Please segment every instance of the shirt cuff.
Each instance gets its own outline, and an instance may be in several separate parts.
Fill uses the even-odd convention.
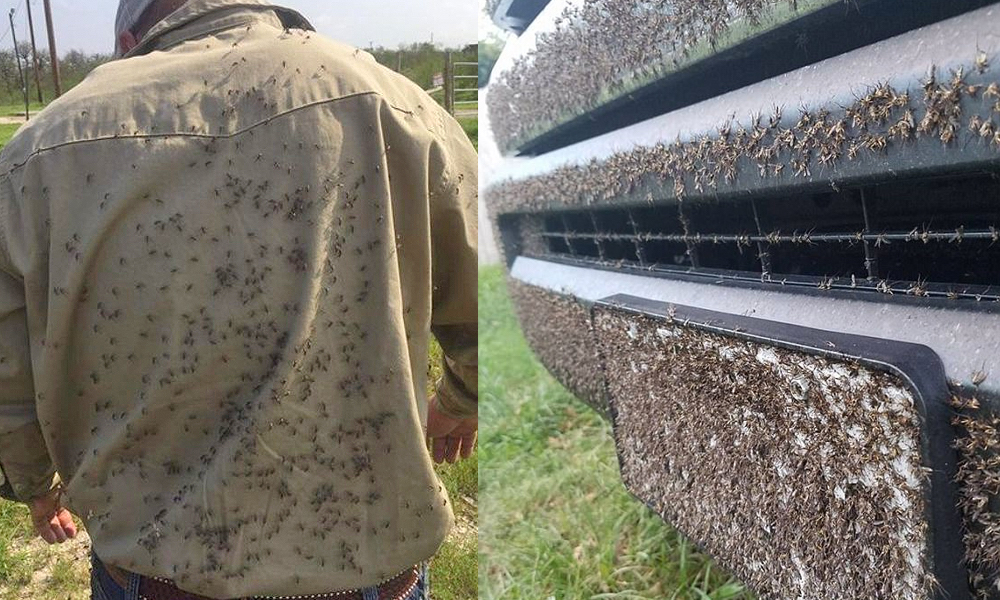
[[[6,482],[2,487],[9,487],[13,494],[14,500],[26,503],[48,493],[58,485],[59,481],[37,422],[33,422],[9,433],[0,436],[0,462]]]
[[[438,382],[436,395],[438,410],[446,416],[457,419],[463,419],[478,415],[478,396],[470,388],[477,389],[477,375],[475,365],[465,368],[455,363],[446,357],[444,361],[444,374]]]

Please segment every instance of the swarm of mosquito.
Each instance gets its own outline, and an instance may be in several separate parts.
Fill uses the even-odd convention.
[[[960,433],[954,444],[959,456],[957,476],[959,507],[962,513],[965,527],[964,536],[966,559],[970,574],[970,582],[977,599],[989,600],[1000,586],[1000,512],[996,509],[1000,501],[1000,418],[992,408],[983,405],[974,393],[956,393],[952,399],[952,406],[957,410],[952,423]],[[973,384],[977,386],[983,379],[974,375]]]
[[[65,364],[65,372],[39,386],[38,396],[70,396],[79,408],[68,416],[39,414],[67,489],[66,500],[97,539],[108,532],[135,531],[136,551],[119,558],[124,569],[167,574],[184,589],[207,580],[235,586],[280,554],[295,552],[299,573],[348,581],[384,579],[394,574],[366,565],[363,539],[383,540],[377,544],[433,544],[431,526],[448,521],[446,493],[430,474],[408,473],[404,500],[384,494],[387,481],[399,483],[396,467],[404,451],[411,459],[426,453],[419,439],[407,451],[401,402],[412,392],[411,375],[371,340],[370,323],[400,317],[398,336],[424,335],[424,315],[394,287],[387,269],[406,268],[410,256],[392,226],[387,143],[368,148],[370,161],[357,161],[329,146],[328,133],[310,127],[287,135],[296,124],[283,120],[299,102],[285,92],[290,85],[312,83],[317,98],[342,98],[338,79],[327,75],[328,49],[300,50],[313,39],[307,31],[285,30],[278,40],[290,46],[287,60],[253,57],[273,69],[259,77],[237,73],[246,67],[245,44],[209,41],[205,54],[220,56],[218,76],[205,78],[206,97],[225,98],[220,103],[177,100],[171,110],[113,126],[115,142],[103,153],[64,148],[91,171],[65,186],[42,187],[37,161],[25,160],[7,174],[23,193],[38,193],[72,207],[72,219],[45,219],[51,241],[52,315],[72,315],[72,323],[50,322],[43,363]],[[112,163],[137,171],[147,150],[163,143],[185,159],[159,195],[140,177],[125,177],[106,166]],[[89,439],[70,439],[60,418],[86,423]],[[381,139],[374,125],[358,124],[353,136]],[[475,178],[454,174],[438,185],[475,185]],[[8,149],[14,155],[33,143],[30,130]],[[423,107],[393,109],[400,119],[412,119]],[[221,123],[218,129],[187,125],[192,121]],[[402,314],[372,313],[394,305]],[[273,140],[284,133],[290,141],[283,146]],[[135,389],[134,396],[121,397],[122,388]]]
[[[591,331],[589,308],[573,298],[510,278],[508,285],[523,331],[533,351],[559,381],[579,398],[598,411],[606,415],[608,410],[599,358],[596,352]]]
[[[755,25],[779,8],[798,11],[798,0],[655,0],[647,2],[624,2],[620,0],[591,0],[568,8],[556,19],[554,30],[539,35],[535,49],[522,56],[491,85],[489,115],[493,129],[503,149],[512,150],[538,133],[632,91],[657,74],[679,70],[703,47],[715,48],[726,40],[735,24]]]
[[[740,171],[743,163],[751,164],[760,178],[778,177],[790,172],[799,177],[812,177],[814,168],[820,170],[841,161],[857,159],[863,153],[882,154],[890,148],[933,136],[948,147],[957,147],[957,136],[964,130],[973,131],[984,143],[1000,148],[992,116],[975,113],[963,118],[963,98],[983,98],[990,114],[1000,114],[1000,83],[968,84],[966,72],[960,68],[944,83],[939,82],[933,70],[924,83],[922,101],[915,101],[909,91],[900,91],[885,83],[875,85],[846,108],[801,109],[793,123],[787,119],[784,109],[775,106],[768,117],[753,113],[746,121],[727,120],[713,133],[682,141],[639,147],[581,165],[566,166],[538,176],[494,185],[489,190],[492,205],[507,213],[517,209],[539,210],[551,206],[584,205],[633,193],[643,182],[662,187],[669,183],[678,199],[692,192],[706,194],[747,175]]]
[[[897,377],[851,362],[817,357],[700,330],[678,317],[652,318],[598,306],[593,326],[599,353],[604,357],[610,403],[616,416],[616,438],[626,486],[763,597],[816,599],[843,598],[930,598],[935,580],[927,565],[928,531],[925,497],[928,472],[921,458],[920,421],[912,396]]]
[[[683,141],[636,147],[579,165],[567,165],[536,176],[493,184],[486,192],[488,202],[497,214],[512,212],[541,212],[556,208],[602,204],[624,198],[644,197],[652,202],[651,190],[668,189],[679,203],[688,197],[707,197],[723,188],[732,189],[755,178],[764,179],[787,177],[818,178],[840,163],[859,160],[863,156],[883,155],[895,148],[935,140],[949,148],[962,148],[958,137],[968,135],[970,140],[1000,151],[1000,134],[993,120],[1000,117],[1000,84],[968,81],[987,70],[989,62],[981,52],[972,69],[957,68],[943,82],[932,67],[920,93],[898,90],[885,82],[872,86],[846,107],[800,109],[793,119],[777,106],[767,116],[757,113],[742,121],[730,118],[713,132]],[[876,282],[879,292],[928,296],[929,290],[923,281],[902,284],[884,280]],[[905,241],[928,241],[932,232],[926,227],[915,229]],[[949,233],[950,243],[963,243],[962,227]],[[891,243],[876,231],[875,248]],[[796,243],[809,243],[808,232],[794,236]]]

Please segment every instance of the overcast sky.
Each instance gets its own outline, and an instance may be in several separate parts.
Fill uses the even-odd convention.
[[[322,34],[356,46],[367,47],[371,44],[394,48],[401,44],[434,40],[438,44],[455,47],[477,42],[478,0],[274,0],[274,3],[298,10],[306,16]],[[91,53],[112,51],[114,20],[118,4],[117,0],[51,0],[57,47],[61,55],[72,48]],[[14,7],[20,7],[15,19],[19,41],[27,38],[27,22],[23,0],[0,0],[3,17]],[[47,47],[42,0],[31,0],[37,40],[40,47]],[[11,45],[9,33],[0,44],[5,47]],[[10,30],[4,18],[6,27],[0,27],[0,31]]]

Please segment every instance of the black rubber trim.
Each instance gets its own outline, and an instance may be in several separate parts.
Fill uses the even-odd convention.
[[[500,0],[492,17],[493,22],[500,28],[521,35],[548,4],[551,0]]]
[[[518,146],[518,155],[538,155],[613,131],[794,70],[993,3],[996,0],[911,0],[905,3],[894,0],[851,0],[823,8],[717,53],[562,124]]]
[[[914,394],[923,429],[921,443],[926,467],[930,467],[929,486],[926,496],[928,507],[930,568],[939,585],[934,597],[941,600],[966,600],[970,598],[968,574],[964,566],[964,547],[962,539],[962,520],[957,505],[956,475],[957,469],[957,452],[951,447],[956,435],[951,423],[953,412],[949,405],[950,393],[943,365],[938,355],[926,346],[857,335],[850,335],[650,300],[624,294],[619,294],[595,301],[592,311],[592,320],[598,311],[622,312],[668,320],[685,327],[838,360],[856,361],[870,368],[891,373],[901,378]],[[608,394],[613,429],[618,433],[617,414],[613,396]],[[619,467],[623,466],[623,458],[618,453]]]
[[[820,279],[810,282],[802,277],[797,278],[803,283],[796,285],[784,285],[778,280],[785,277],[776,274],[771,282],[763,281],[747,272],[708,270],[677,270],[645,268],[637,265],[602,263],[598,261],[563,256],[526,254],[519,255],[529,259],[606,272],[620,272],[638,276],[754,290],[804,295],[814,297],[854,300],[881,304],[888,303],[930,308],[993,314],[1000,314],[1000,301],[976,301],[972,299],[951,299],[936,297],[920,297],[902,294],[886,294],[868,290],[820,289],[815,285]],[[1000,293],[1000,289],[995,289],[990,293]],[[513,267],[513,259],[508,267]],[[965,286],[971,289],[977,286]]]

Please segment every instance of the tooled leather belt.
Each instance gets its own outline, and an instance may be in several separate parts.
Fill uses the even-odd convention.
[[[212,600],[208,598],[181,590],[165,580],[140,576],[139,595],[142,600]],[[419,580],[419,569],[414,567],[377,586],[379,600],[405,600],[413,591]],[[245,600],[364,600],[363,590],[358,589],[323,594],[253,597]],[[122,587],[127,587],[129,573],[114,566],[103,564],[104,568],[115,582]]]

